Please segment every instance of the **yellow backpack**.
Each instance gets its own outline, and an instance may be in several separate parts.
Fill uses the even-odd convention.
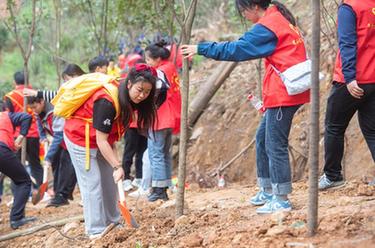
[[[62,85],[58,91],[57,95],[53,98],[51,102],[54,106],[54,115],[67,119],[71,118],[76,111],[99,89],[104,88],[106,92],[110,95],[113,100],[115,106],[116,112],[116,119],[119,114],[118,89],[112,82],[116,80],[116,77],[107,75],[102,73],[91,73],[89,74],[85,74],[78,77],[72,79]]]
[[[65,118],[65,119],[74,118],[82,119],[86,122],[85,129],[85,144],[86,156],[85,169],[89,171],[90,165],[90,157],[89,134],[89,124],[92,123],[92,118],[88,119],[73,115],[96,91],[103,88],[105,91],[113,100],[116,111],[116,120],[120,114],[120,110],[118,98],[118,87],[111,82],[116,81],[116,77],[100,73],[90,73],[72,79],[62,85],[58,91],[57,95],[53,98],[51,102],[54,106],[54,115]]]

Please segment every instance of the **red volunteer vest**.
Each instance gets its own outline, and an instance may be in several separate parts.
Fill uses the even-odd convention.
[[[85,131],[86,119],[92,119],[93,115],[93,110],[94,102],[99,99],[103,98],[113,103],[112,99],[102,88],[95,93],[76,111],[71,119],[67,119],[65,123],[64,130],[65,135],[75,144],[80,146],[85,147]],[[114,121],[108,140],[109,144],[113,145],[112,144],[120,139],[124,132],[124,129],[120,121],[120,117]],[[90,148],[97,148],[96,137],[96,131],[93,127],[92,120],[89,124],[89,142]]]
[[[15,130],[13,125],[9,117],[8,112],[9,111],[4,111],[6,112],[0,112],[0,124],[1,122],[0,129],[0,142],[1,142],[7,145],[11,150],[15,151],[14,139],[13,135]]]
[[[265,108],[270,108],[284,106],[292,106],[302,104],[309,102],[310,96],[310,91],[303,92],[303,93],[291,96],[288,94],[285,86],[281,79],[271,66],[271,64],[277,68],[278,70],[282,72],[291,67],[299,63],[306,61],[306,52],[303,40],[297,28],[294,26],[278,11],[276,6],[271,6],[266,10],[265,15],[257,22],[271,30],[277,37],[278,41],[275,50],[273,54],[265,58],[265,66],[266,70],[263,82],[263,99]]]
[[[23,92],[24,86],[22,85],[17,85],[15,90],[12,91],[7,94],[6,94],[4,98],[9,98],[12,103],[14,110],[14,112],[23,112],[24,102],[24,97]],[[37,126],[36,119],[33,112],[29,107],[27,111],[31,116],[32,114],[32,121],[27,137],[31,137],[35,138],[39,137],[39,135]],[[17,137],[19,135],[20,127],[16,127],[16,130],[13,137]]]
[[[356,15],[357,25],[356,23],[357,35],[357,56],[356,75],[356,79],[359,84],[375,83],[375,0],[345,0],[344,3],[351,6]],[[333,80],[339,82],[344,83],[345,81],[344,76],[342,70],[342,61],[340,51],[338,51],[334,72]]]
[[[155,127],[155,130],[160,130],[168,128],[173,128],[173,133],[175,134],[179,132],[180,128],[181,105],[180,84],[178,75],[175,65],[169,61],[165,60],[160,62],[160,65],[156,68],[164,72],[170,84],[170,87],[167,92],[167,97],[164,103],[160,107],[157,112],[157,116],[158,116]]]

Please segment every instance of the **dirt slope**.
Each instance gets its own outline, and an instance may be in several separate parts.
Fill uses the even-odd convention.
[[[291,198],[295,210],[289,213],[269,216],[255,214],[255,208],[248,204],[249,197],[257,191],[255,185],[243,185],[235,184],[223,189],[201,189],[195,184],[191,185],[187,192],[187,202],[186,215],[175,220],[173,203],[174,194],[172,200],[165,203],[159,202],[150,204],[141,199],[137,200],[129,199],[129,205],[140,225],[139,230],[129,229],[127,226],[115,229],[101,240],[93,241],[85,239],[83,222],[76,225],[68,224],[72,227],[65,235],[73,239],[65,238],[56,229],[49,229],[35,234],[6,241],[0,243],[0,247],[118,247],[266,247],[337,247],[341,248],[352,247],[374,247],[375,241],[375,217],[373,213],[375,208],[375,188],[368,186],[360,181],[351,181],[345,188],[335,191],[320,193],[319,212],[319,228],[317,236],[308,239],[306,230],[307,190],[305,183],[301,182],[294,184],[294,192]],[[59,208],[44,208],[45,202],[37,206],[27,205],[27,215],[37,215],[39,219],[34,225],[70,216],[74,216],[82,213],[82,209],[78,204],[79,195],[75,193],[76,200],[69,205]],[[8,210],[4,203],[0,208],[3,221],[0,225],[0,235],[11,232],[8,221]],[[25,228],[33,226],[30,224]]]

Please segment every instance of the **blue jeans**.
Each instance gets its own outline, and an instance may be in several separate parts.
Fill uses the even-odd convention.
[[[296,106],[271,108],[267,110],[258,128],[256,135],[256,158],[258,183],[261,188],[271,188],[274,195],[286,195],[292,192],[291,177],[291,173],[288,150],[288,138],[290,131],[293,117],[295,113],[301,105]]]
[[[171,156],[170,152],[172,141],[172,129],[163,129],[154,132],[154,134],[151,133],[148,139],[148,150],[151,167],[152,175],[152,187],[162,187],[162,188],[171,186]]]

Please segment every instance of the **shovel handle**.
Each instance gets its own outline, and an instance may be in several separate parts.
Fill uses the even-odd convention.
[[[119,180],[117,183],[118,190],[119,196],[119,198],[120,202],[124,202],[125,200],[125,195],[123,187],[123,180]]]
[[[48,170],[49,166],[47,165],[43,165],[43,183],[47,182],[48,178]]]
[[[48,167],[50,166],[46,165],[43,165],[43,183],[47,182],[48,178]],[[43,156],[46,156],[49,147],[48,142],[45,142],[43,143],[44,147],[44,151],[45,155]]]
[[[45,155],[46,155],[49,148],[49,146],[48,142],[43,142],[44,149]]]

